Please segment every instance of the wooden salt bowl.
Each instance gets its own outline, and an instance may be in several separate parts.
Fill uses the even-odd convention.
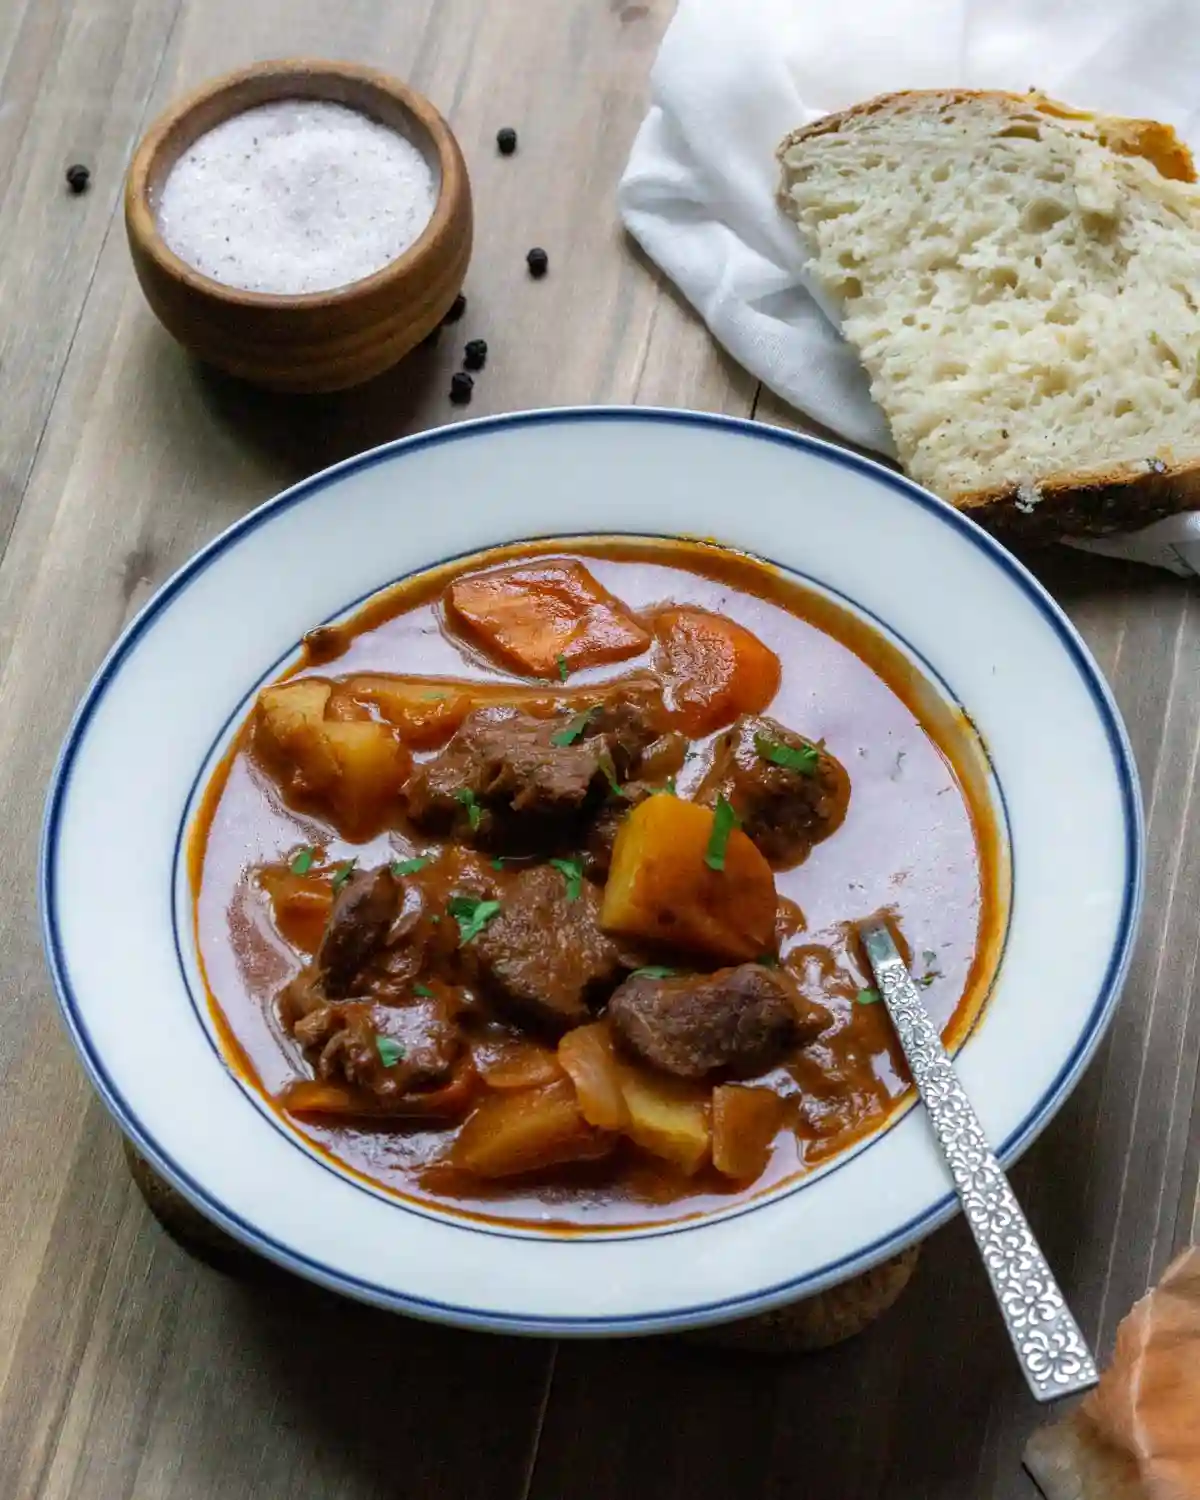
[[[256,385],[287,392],[329,392],[357,385],[387,370],[437,328],[463,284],[472,246],[472,203],[466,167],[454,136],[434,105],[400,81],[354,64],[289,59],[261,64],[215,79],[172,108],[151,127],[135,154],[126,182],[125,220],[135,271],[150,305],[167,330],[195,357]],[[262,294],[226,286],[190,267],[169,249],[156,227],[155,208],[163,183],[176,161],[198,138],[232,116],[260,105],[288,98],[327,100],[354,108],[407,137],[426,157],[439,188],[433,215],[420,237],[408,250],[374,274],[338,289],[297,295]]]

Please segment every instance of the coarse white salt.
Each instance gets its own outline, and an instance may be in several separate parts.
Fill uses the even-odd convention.
[[[178,160],[164,182],[157,208],[158,227],[170,250],[198,271],[230,287],[267,293],[302,294],[340,287],[375,273],[414,243],[431,218],[438,195],[433,173],[423,154],[403,135],[346,106],[328,101],[293,99],[263,105],[236,115],[199,138]]]

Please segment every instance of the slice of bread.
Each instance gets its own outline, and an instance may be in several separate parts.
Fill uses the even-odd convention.
[[[1200,194],[1190,153],[1167,126],[1078,112],[1037,94],[929,90],[886,95],[796,131],[780,145],[781,203],[808,240],[812,271],[841,313],[843,332],[859,353],[893,433],[900,463],[913,478],[984,523],[1029,538],[1101,534],[1140,526],[1181,509],[1200,508]]]

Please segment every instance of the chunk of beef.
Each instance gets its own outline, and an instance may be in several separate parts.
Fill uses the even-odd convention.
[[[453,997],[443,992],[399,1006],[352,1002],[323,1006],[296,1023],[293,1034],[313,1059],[318,1076],[325,1081],[338,1080],[369,1091],[382,1101],[447,1082],[465,1045],[456,1023]]]
[[[619,828],[630,810],[660,789],[638,781],[624,784],[621,796],[608,799],[599,809],[589,824],[584,852],[586,872],[589,878],[602,883],[606,878],[610,867],[613,848]]]
[[[315,964],[308,964],[283,987],[278,998],[279,1014],[284,1027],[292,1032],[299,1021],[330,1003],[324,990],[321,975]]]
[[[679,775],[688,757],[690,742],[686,736],[676,731],[668,731],[655,739],[642,753],[638,762],[637,774],[639,779],[657,786],[664,786]]]
[[[663,716],[662,693],[657,683],[636,681],[616,684],[601,697],[591,712],[584,734],[586,740],[604,740],[619,781],[637,772],[643,756],[659,737]]]
[[[521,815],[536,823],[573,818],[604,781],[602,764],[605,742],[600,739],[579,739],[570,744],[554,744],[554,736],[563,729],[563,721],[540,719],[509,709],[480,709],[468,715],[451,741],[438,755],[414,768],[404,790],[411,820],[428,832],[493,844]]]
[[[485,708],[468,715],[449,744],[437,755],[414,768],[404,789],[410,817],[419,828],[489,846],[512,843],[534,846],[548,835],[562,835],[609,795],[609,779],[626,780],[646,750],[660,739],[661,691],[655,683],[637,681],[617,684],[586,708],[543,719],[512,708]]]
[[[698,1079],[719,1073],[750,1077],[774,1065],[789,1048],[812,1040],[830,1019],[821,1007],[805,1003],[782,972],[756,964],[745,964],[708,975],[662,978],[634,974],[611,997],[606,1013],[620,1042],[629,1053],[663,1071],[683,1078]]]
[[[352,993],[362,970],[382,949],[392,924],[400,909],[402,888],[386,865],[373,870],[358,871],[352,874],[334,898],[329,919],[315,960],[325,995],[330,999],[344,998]]]
[[[712,807],[724,795],[740,818],[742,828],[774,867],[782,869],[802,862],[812,847],[835,831],[844,818],[851,788],[844,768],[830,753],[766,716],[746,716],[738,719],[717,741],[712,766],[698,792],[697,800]],[[777,763],[792,757],[793,764]]]
[[[558,1031],[590,1019],[591,1006],[602,1002],[625,970],[620,949],[599,927],[600,891],[588,881],[583,881],[577,897],[570,901],[567,878],[551,865],[540,865],[521,872],[506,886],[500,911],[467,950],[473,956],[481,976],[498,1003],[523,1019],[532,1020]]]

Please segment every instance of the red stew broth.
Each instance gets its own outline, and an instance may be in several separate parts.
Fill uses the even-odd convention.
[[[511,1222],[599,1229],[662,1222],[726,1207],[822,1164],[883,1124],[909,1097],[908,1076],[882,1005],[858,998],[869,984],[849,934],[850,922],[883,909],[895,916],[928,1005],[950,1046],[958,1045],[978,1016],[998,961],[1005,919],[1004,854],[987,794],[983,755],[965,716],[951,712],[895,648],[846,610],[757,560],[701,543],[574,541],[498,550],[411,580],[376,597],[352,620],[320,635],[296,674],[369,672],[513,681],[444,630],[437,597],[455,574],[538,553],[582,558],[599,581],[635,611],[668,601],[703,606],[745,625],[778,653],[783,669],[780,691],[767,711],[774,719],[825,745],[849,773],[852,790],[846,821],[797,868],[776,873],[777,892],[795,905],[793,931],[781,944],[781,957],[801,986],[835,1015],[835,1027],[770,1080],[791,1099],[792,1121],[777,1138],[768,1171],[750,1188],[738,1189],[709,1169],[692,1178],[629,1154],[555,1171],[551,1178],[464,1184],[431,1161],[445,1152],[449,1132],[286,1118],[314,1147],[383,1188],[426,1203]],[[191,837],[197,942],[217,1030],[236,1069],[267,1101],[308,1070],[274,1014],[274,997],[303,960],[279,935],[253,871],[305,843],[366,867],[411,852],[400,833],[351,846],[324,824],[288,809],[248,753],[243,732],[214,776]],[[684,797],[704,774],[707,742],[699,741],[677,784]],[[571,687],[613,679],[646,665],[639,659],[571,677]]]

